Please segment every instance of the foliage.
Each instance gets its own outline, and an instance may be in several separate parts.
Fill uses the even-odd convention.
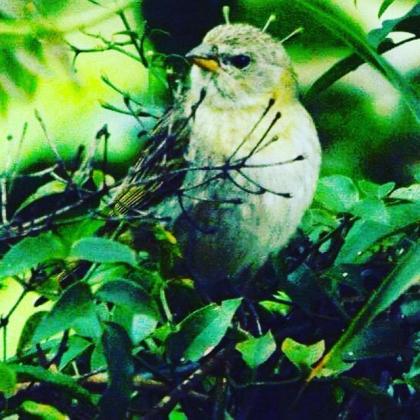
[[[253,418],[262,413],[268,419],[287,409],[296,418],[332,418],[369,412],[379,416],[392,413],[393,418],[407,418],[416,411],[415,393],[419,391],[419,336],[414,322],[418,321],[419,251],[418,239],[420,214],[419,185],[398,186],[393,182],[382,184],[336,175],[321,178],[312,208],[306,213],[297,238],[256,276],[254,295],[209,304],[179,267],[180,255],[176,238],[146,212],[134,217],[118,217],[105,211],[111,194],[129,178],[115,181],[108,173],[106,151],[109,134],[106,125],[99,132],[90,152],[82,151],[74,162],[64,162],[57,153],[55,165],[40,173],[8,174],[2,178],[0,282],[17,281],[24,288],[21,296],[1,318],[0,331],[4,338],[3,361],[0,365],[0,411],[3,417],[14,414],[44,418],[120,418],[195,417],[212,414],[214,418]],[[349,29],[329,11],[299,0],[308,11],[353,48],[354,53],[334,66],[315,83],[308,96],[315,98],[320,92],[364,62],[372,63],[403,93],[412,110],[415,99],[405,80],[381,56],[387,34],[419,18],[418,7],[367,36]],[[24,324],[16,354],[8,351],[7,344],[13,316],[24,296],[35,291],[40,297],[38,303],[48,300],[54,303],[50,310],[35,312]],[[101,38],[102,46],[94,51],[71,46],[74,55],[116,48],[134,55],[138,62],[146,59],[142,37],[130,29],[121,8],[112,11],[122,18],[126,40],[123,46]],[[135,118],[153,118],[154,112],[105,77],[104,81],[123,96],[124,109],[107,103],[104,107]],[[46,28],[28,26],[28,19],[1,18],[0,35],[38,39]],[[31,178],[39,180],[37,187],[14,207],[7,204],[16,182]],[[146,61],[158,78],[167,70]],[[382,14],[393,2],[384,1],[378,13]],[[102,147],[104,159],[95,158]]]

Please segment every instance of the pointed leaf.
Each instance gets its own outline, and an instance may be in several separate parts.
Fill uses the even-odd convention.
[[[89,286],[83,283],[76,283],[67,289],[56,303],[52,309],[38,326],[32,339],[32,343],[35,344],[44,339],[52,336],[66,329],[71,328],[79,329],[84,336],[99,337],[101,333],[101,327],[98,319],[96,313],[92,295]]]
[[[220,343],[231,323],[233,316],[241,303],[241,299],[224,300],[221,305],[211,304],[192,313],[179,324],[177,333],[173,334],[169,339],[169,351],[170,355],[173,360],[183,360],[196,361],[209,353]]]

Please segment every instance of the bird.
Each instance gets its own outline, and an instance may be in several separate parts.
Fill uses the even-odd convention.
[[[185,55],[191,66],[188,83],[171,108],[163,117],[154,130],[150,144],[131,171],[114,202],[116,210],[120,214],[152,207],[156,216],[163,220],[178,240],[188,271],[204,295],[214,299],[232,289],[238,294],[244,293],[245,287],[270,256],[284,248],[296,231],[304,213],[311,204],[316,188],[321,162],[321,150],[318,135],[313,120],[300,101],[297,79],[290,59],[282,43],[263,30],[245,23],[224,23],[210,30],[199,45]]]

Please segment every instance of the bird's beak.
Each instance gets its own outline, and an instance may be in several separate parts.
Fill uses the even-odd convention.
[[[202,44],[192,50],[186,54],[186,58],[196,65],[203,69],[214,73],[218,71],[220,67],[218,59],[215,53],[210,51],[209,46]]]

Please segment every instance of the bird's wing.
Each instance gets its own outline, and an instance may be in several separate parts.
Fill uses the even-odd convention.
[[[179,188],[185,175],[185,171],[186,163],[183,156],[188,142],[191,116],[185,116],[183,108],[178,105],[164,114],[153,130],[137,162],[130,170],[111,203],[111,212],[116,215],[125,215],[137,211],[146,209],[159,203],[166,197],[173,194]]]

